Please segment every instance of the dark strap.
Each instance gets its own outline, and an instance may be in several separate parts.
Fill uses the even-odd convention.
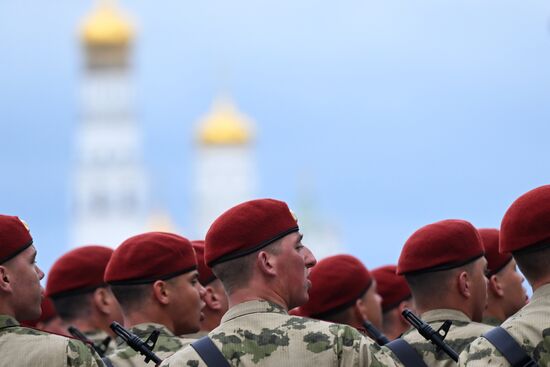
[[[404,339],[398,338],[385,345],[387,347],[391,350],[406,367],[428,367],[425,363],[422,358],[412,346],[406,341]]]
[[[111,361],[108,357],[103,357],[101,358],[106,367],[114,367]]]
[[[208,336],[204,336],[190,344],[195,350],[206,364],[209,367],[230,367],[229,363],[213,342]]]
[[[507,331],[501,327],[496,327],[491,330],[481,335],[490,342],[506,359],[512,367],[537,367],[539,366],[523,349]]]

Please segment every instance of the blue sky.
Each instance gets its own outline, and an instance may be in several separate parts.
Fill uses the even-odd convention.
[[[298,187],[306,176],[321,216],[339,226],[344,247],[371,267],[396,261],[403,242],[417,227],[444,218],[462,218],[482,227],[496,227],[509,204],[524,191],[549,182],[550,90],[550,3],[543,1],[387,1],[344,0],[339,2],[280,0],[276,2],[246,0],[186,2],[133,0],[118,3],[138,24],[135,72],[138,95],[138,117],[144,132],[145,160],[153,180],[155,201],[166,206],[183,229],[190,224],[193,142],[197,119],[207,111],[213,98],[223,88],[228,89],[242,111],[255,120],[258,132],[256,147],[260,181],[260,196],[279,198],[295,204],[299,201]],[[93,2],[60,0],[54,2],[0,1],[0,208],[0,212],[19,215],[29,221],[45,270],[63,252],[68,241],[70,176],[75,159],[73,141],[78,121],[77,94],[81,60],[76,30],[81,19],[93,8]]]

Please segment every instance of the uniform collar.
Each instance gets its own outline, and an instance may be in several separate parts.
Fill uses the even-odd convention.
[[[279,305],[272,302],[261,300],[255,300],[238,304],[230,308],[222,318],[221,322],[223,323],[244,315],[256,313],[274,313],[288,315],[286,309]]]
[[[0,315],[0,330],[6,328],[20,326],[20,324],[16,319],[11,316],[7,315]]]
[[[420,318],[424,321],[428,323],[448,320],[455,321],[463,321],[468,323],[472,321],[467,315],[462,312],[458,310],[452,309],[434,309],[436,310],[431,310],[421,314]]]

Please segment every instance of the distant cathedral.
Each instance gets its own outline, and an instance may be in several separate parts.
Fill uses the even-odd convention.
[[[136,120],[134,104],[134,92],[132,69],[132,45],[134,34],[132,27],[110,2],[102,2],[94,12],[86,18],[82,26],[81,33],[83,60],[80,100],[80,122],[77,133],[76,161],[72,207],[73,232],[70,243],[72,247],[93,243],[112,246],[116,246],[129,236],[143,232],[148,214],[148,191],[147,178],[142,161],[141,131]]]
[[[179,232],[172,217],[162,207],[152,210],[150,205],[151,189],[142,157],[141,129],[136,118],[132,67],[134,36],[133,26],[117,10],[113,1],[104,1],[84,20],[81,30],[83,61],[80,100],[80,118],[77,134],[71,217],[72,223],[70,246],[74,247],[93,243],[115,247],[130,236],[152,230]],[[194,168],[192,183],[192,216],[194,220],[183,235],[195,239],[202,239],[213,221],[224,211],[241,202],[257,198],[258,178],[255,159],[254,122],[240,111],[228,95],[222,94],[213,103],[209,112],[198,121],[194,155],[192,159]],[[319,258],[340,251],[337,231],[318,216],[308,187],[299,193],[298,207],[294,208],[305,236],[305,242]]]
[[[210,112],[200,121],[199,126],[195,164],[195,182],[193,196],[195,204],[195,231],[197,236],[203,238],[212,222],[223,212],[236,204],[255,198],[257,182],[256,171],[254,160],[252,122],[245,116],[237,110],[235,106],[227,96],[222,96],[215,101]]]

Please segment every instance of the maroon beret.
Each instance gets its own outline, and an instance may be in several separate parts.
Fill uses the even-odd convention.
[[[406,242],[399,257],[397,269],[397,274],[401,275],[409,273],[418,273],[431,272],[452,269],[467,264],[482,256],[484,252],[481,238],[476,228],[469,222],[462,220],[445,220],[424,226],[412,234]]]
[[[511,261],[512,257],[511,253],[499,253],[499,230],[497,229],[483,228],[485,229],[477,229],[482,239],[485,252],[485,257],[487,260],[487,273],[488,277],[489,277],[497,273],[501,270]]]
[[[535,250],[542,247],[550,246],[550,185],[545,185],[532,190],[524,194],[514,201],[505,214],[501,223],[500,234],[500,243],[499,248],[500,252],[511,252],[523,250]]]
[[[376,281],[377,285],[377,292],[382,298],[382,311],[385,312],[397,307],[401,302],[410,298],[411,296],[411,292],[407,283],[403,276],[396,274],[397,266],[395,265],[387,265],[375,269],[370,272]]]
[[[205,286],[216,279],[216,277],[213,273],[211,269],[207,266],[204,260],[204,241],[200,240],[191,241],[196,254],[199,276],[199,281],[201,285]]]
[[[327,316],[336,312],[341,311],[349,307],[368,290],[372,283],[372,279],[370,273],[360,260],[350,255],[335,255],[324,259],[320,261],[311,269],[309,278],[312,283],[312,286],[309,292],[309,298],[308,302],[299,308],[298,315],[322,319]]]
[[[0,264],[4,263],[18,255],[33,244],[33,240],[28,229],[27,225],[16,216],[0,215]]]
[[[283,237],[299,230],[296,218],[284,202],[272,199],[259,199],[242,203],[228,210],[215,220],[206,234],[205,245],[205,263],[211,267],[216,264],[241,257],[257,251]]]
[[[196,257],[190,241],[183,237],[172,233],[156,232],[150,232],[131,237],[123,242],[114,252],[106,268],[104,281],[112,285],[127,285],[151,283],[157,280],[165,280],[197,269]]]
[[[104,278],[105,269],[113,253],[113,249],[103,246],[91,245],[77,248],[70,251],[59,258],[53,265],[49,272],[45,291],[47,296],[56,298],[81,293],[85,293],[93,290],[101,286],[105,285]]]

